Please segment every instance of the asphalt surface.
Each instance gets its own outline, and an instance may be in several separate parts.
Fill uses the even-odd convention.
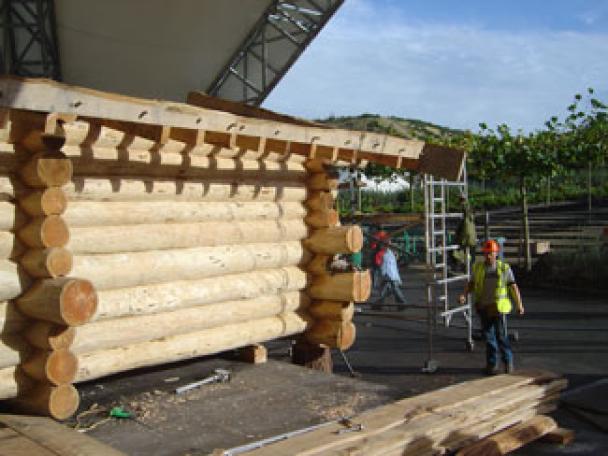
[[[220,357],[207,357],[159,368],[135,371],[79,386],[82,398],[80,423],[82,427],[95,426],[88,434],[132,455],[190,455],[208,454],[218,448],[229,448],[332,420],[399,399],[459,382],[479,378],[484,364],[484,345],[478,341],[473,352],[467,350],[463,318],[455,315],[450,328],[437,328],[432,356],[428,352],[428,334],[423,305],[425,293],[424,277],[418,270],[405,271],[405,292],[411,306],[398,310],[387,305],[379,313],[369,314],[366,305],[354,316],[358,331],[356,344],[345,354],[358,375],[352,378],[340,354],[333,353],[335,375],[328,375],[289,364],[289,341],[275,341],[269,344],[269,363],[252,366],[238,361],[228,353]],[[569,389],[577,388],[608,377],[608,299],[553,290],[524,289],[523,294],[526,315],[510,319],[509,330],[518,332],[519,340],[514,346],[516,367],[544,368],[563,374],[570,382]],[[563,407],[554,414],[559,424],[577,431],[576,443],[565,448],[534,442],[516,454],[566,454],[589,455],[608,454],[608,435]],[[206,376],[219,367],[231,369],[233,376],[230,383],[204,386],[184,395],[174,395],[175,387]],[[117,404],[135,411],[140,420],[103,420],[106,411]],[[422,373],[421,369],[429,358],[436,360],[440,368],[433,374]]]

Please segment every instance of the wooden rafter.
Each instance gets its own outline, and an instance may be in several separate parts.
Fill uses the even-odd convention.
[[[0,80],[0,107],[24,110],[75,115],[79,118],[98,120],[103,123],[111,122],[140,131],[145,131],[147,126],[153,126],[166,131],[176,129],[180,132],[180,139],[194,138],[191,141],[200,141],[201,132],[217,132],[233,138],[232,142],[236,144],[239,137],[260,138],[256,141],[272,141],[285,143],[290,152],[334,162],[340,161],[355,164],[363,160],[382,164],[396,168],[404,168],[456,180],[461,174],[465,157],[464,151],[431,145],[418,140],[409,140],[383,134],[336,129],[272,119],[246,116],[187,104],[137,98],[62,84],[47,79],[28,79],[4,76]],[[193,134],[185,134],[189,129]]]

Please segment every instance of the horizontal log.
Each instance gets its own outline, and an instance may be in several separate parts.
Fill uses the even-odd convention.
[[[58,278],[54,279],[40,279],[22,296],[17,299],[18,310],[30,317],[69,326],[77,326],[85,323],[91,319],[97,309],[97,296],[92,284],[87,280],[71,278]]]
[[[35,218],[28,224],[18,231],[19,238],[28,246],[35,248],[62,247],[66,245],[69,239],[69,233],[67,225],[63,219],[57,215],[52,215],[47,217],[39,217]]]
[[[186,334],[168,337],[107,350],[102,350],[79,355],[79,370],[77,376],[77,382],[86,381],[127,370],[181,360],[220,352],[248,345],[303,332],[309,324],[306,318],[293,313],[219,327]]]
[[[156,180],[119,178],[115,177],[107,178],[98,178],[77,176],[63,188],[70,201],[158,201],[186,201],[245,202],[249,201],[266,202],[301,202],[306,199],[307,191],[305,187],[292,182],[242,182],[220,183],[211,181],[201,182],[174,180]]]
[[[72,176],[73,169],[71,161],[65,157],[65,155],[59,152],[42,152],[34,155],[20,170],[20,175],[22,179],[28,186],[38,188],[61,186],[69,182]]]
[[[305,222],[310,226],[314,228],[324,228],[337,226],[339,222],[339,215],[337,211],[332,209],[327,210],[312,211],[307,214],[305,218]]]
[[[45,350],[37,349],[19,366],[29,376],[34,379],[41,382],[47,382],[56,385],[70,383],[75,379],[78,362],[76,357],[73,353],[66,349],[54,350]]]
[[[308,310],[309,314],[316,320],[327,320],[347,322],[352,320],[354,315],[354,303],[350,302],[328,301],[313,301]]]
[[[7,231],[0,231],[0,259],[14,259],[20,257],[26,249],[23,245],[15,235],[14,233]]]
[[[331,176],[325,173],[311,173],[306,182],[309,189],[317,191],[327,191],[337,189],[339,181],[338,177]]]
[[[319,211],[334,209],[335,207],[335,200],[333,196],[330,192],[322,191],[312,191],[309,196],[305,202],[306,205],[309,209]]]
[[[315,254],[313,258],[307,263],[306,267],[306,271],[314,275],[325,275],[330,273],[329,269],[330,261],[332,257],[328,255]]]
[[[7,367],[0,368],[0,399],[14,398],[18,395],[24,395],[24,393],[32,389],[35,384],[35,381],[29,377],[16,365],[11,365]]]
[[[262,296],[252,299],[221,302],[156,314],[118,318],[93,322],[89,323],[78,328],[75,340],[71,350],[77,354],[118,347],[159,338],[189,333],[206,329],[270,317],[307,308],[309,300],[306,294],[297,291],[273,295]]]
[[[287,220],[193,223],[134,225],[90,227],[80,227],[72,228],[70,232],[70,241],[67,247],[76,254],[84,254],[130,252],[210,246],[233,245],[251,243],[272,243],[286,241],[300,241],[308,236],[308,228],[302,220]]]
[[[209,157],[194,154],[151,151],[99,148],[64,148],[63,150],[72,160],[75,175],[94,176],[139,176],[169,178],[198,179],[211,179],[215,180],[228,179],[257,178],[271,181],[304,181],[306,176],[305,168],[300,163],[257,160],[249,160]]]
[[[67,206],[67,198],[61,187],[50,187],[40,190],[34,191],[26,195],[19,199],[19,205],[22,210],[33,217],[55,215],[59,215],[63,213]]]
[[[22,336],[21,334],[9,334],[7,335],[3,335],[0,340],[0,369],[12,366],[16,366],[29,357],[33,349]]]
[[[75,256],[72,273],[76,277],[82,277],[92,281],[98,290],[114,288],[127,287],[180,280],[192,280],[232,273],[299,265],[307,261],[307,256],[300,242],[290,241],[270,244],[246,244],[240,245],[169,250],[159,250],[129,253],[80,256]]]
[[[244,203],[228,202],[141,201],[133,202],[71,201],[63,217],[70,228],[74,227],[141,224],[172,223],[221,222],[250,220],[302,219],[307,212],[301,202],[250,202]]]
[[[24,135],[19,141],[23,147],[25,147],[28,151],[33,152],[59,151],[65,143],[65,137],[60,134],[48,133],[38,129],[34,129]]]
[[[318,320],[304,334],[305,339],[310,343],[324,345],[342,350],[346,350],[352,346],[355,340],[356,334],[356,327],[352,322],[348,321]]]
[[[0,193],[0,230],[15,231],[24,225],[29,219],[12,201],[2,201],[2,196]],[[2,178],[0,175],[0,187],[1,185]]]
[[[322,254],[331,255],[338,253],[353,253],[361,250],[363,243],[363,237],[362,232],[359,226],[355,225],[353,226],[343,226],[320,229],[313,231],[309,238],[304,241],[304,245],[313,252]]]
[[[37,320],[30,324],[23,335],[25,340],[34,347],[45,350],[54,350],[67,349],[72,345],[76,335],[76,329],[71,326],[59,325],[49,322]]]
[[[53,247],[45,249],[32,249],[27,251],[20,259],[20,263],[28,274],[33,277],[39,278],[52,277],[52,278],[69,275],[72,265],[72,255],[70,251],[61,247]]]
[[[53,386],[46,384],[41,384],[26,392],[28,393],[20,397],[14,401],[15,407],[22,412],[37,415],[49,416],[58,420],[64,420],[72,416],[78,408],[80,400],[78,392],[71,384],[65,384],[57,386]]]
[[[0,301],[10,300],[20,295],[23,290],[27,289],[31,282],[30,278],[26,276],[18,265],[8,260],[0,259]]]
[[[286,267],[278,269],[259,270],[237,274],[232,274],[198,280],[186,280],[127,288],[104,290],[98,292],[98,309],[93,319],[98,320],[127,316],[144,315],[171,311],[184,308],[227,301],[257,298],[264,295],[270,295],[290,291],[300,290],[306,287],[306,274],[300,269],[296,267]]]
[[[0,336],[4,336],[21,332],[28,324],[29,320],[21,313],[17,309],[16,305],[11,301],[0,301]]]
[[[366,301],[369,297],[371,290],[371,279],[369,271],[355,271],[353,272],[338,273],[319,276],[315,276],[311,285],[308,290],[311,298],[321,300],[349,301],[360,302]]]

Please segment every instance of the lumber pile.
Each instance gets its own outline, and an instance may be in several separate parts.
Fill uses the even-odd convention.
[[[530,441],[557,429],[554,421],[542,415],[556,409],[560,392],[566,387],[566,381],[549,372],[537,371],[527,371],[514,374],[497,376],[466,382],[403,400],[365,412],[348,420],[349,429],[340,421],[246,453],[251,456],[278,455],[431,455],[450,453],[460,450],[463,455],[481,454],[485,455],[502,454]],[[361,431],[352,430],[360,425]]]

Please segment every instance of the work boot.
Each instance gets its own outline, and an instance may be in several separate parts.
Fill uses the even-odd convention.
[[[498,366],[494,365],[487,365],[484,371],[486,375],[491,376],[496,375],[499,373]]]
[[[505,374],[510,374],[514,372],[514,365],[512,361],[504,364],[504,370]]]

